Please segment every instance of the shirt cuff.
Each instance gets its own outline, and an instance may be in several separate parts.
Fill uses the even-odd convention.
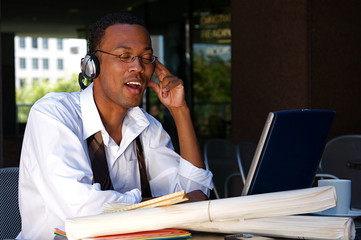
[[[179,171],[178,173],[185,178],[192,180],[192,181],[209,189],[213,189],[212,179],[213,175],[211,171],[203,169],[204,168],[199,168],[195,166],[188,161],[182,158],[180,158]]]
[[[128,203],[133,204],[141,202],[142,198],[141,195],[141,191],[139,189],[135,188],[127,192],[125,192],[119,200],[119,202]]]

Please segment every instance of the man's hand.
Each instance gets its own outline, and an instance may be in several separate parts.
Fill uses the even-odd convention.
[[[155,73],[158,77],[159,81],[159,85],[151,80],[147,85],[154,90],[162,104],[169,109],[186,106],[184,89],[184,85],[182,80],[170,73],[168,69],[157,60],[155,62]]]
[[[185,202],[185,203],[201,201],[209,200],[209,198],[200,190],[194,190],[194,191],[187,193],[187,196],[189,200]]]

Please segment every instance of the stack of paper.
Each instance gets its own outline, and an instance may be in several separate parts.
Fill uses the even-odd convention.
[[[301,216],[286,216],[266,218],[261,218],[245,220],[239,220],[219,221],[209,222],[191,225],[186,225],[179,228],[183,229],[208,232],[236,234],[241,232],[244,233],[251,233],[266,236],[280,238],[308,239],[329,240],[335,239],[340,240],[347,240],[355,238],[355,227],[352,218],[333,217],[313,216],[299,215]]]
[[[169,240],[176,239],[187,239],[191,237],[191,236],[190,232],[182,230],[176,229],[159,229],[161,230],[147,231],[124,234],[113,235],[85,238],[82,240],[137,240],[156,240],[154,239],[160,240],[165,239]]]
[[[61,226],[59,227],[54,229],[54,234],[59,236],[62,237],[66,238],[66,234],[65,230],[63,226]]]
[[[162,229],[158,230],[150,231],[145,231],[133,233],[123,234],[112,235],[93,237],[85,238],[82,240],[138,240],[163,240],[186,239],[191,238],[191,233],[187,231],[176,229]],[[66,238],[66,234],[64,230],[60,228],[56,228],[55,230],[55,234],[63,237]]]
[[[237,233],[245,231],[250,233],[291,238],[299,238],[301,233],[309,231],[307,237],[311,239],[354,239],[354,225],[352,219],[334,219],[323,217],[309,216],[305,219],[298,215],[292,218],[279,218],[285,216],[317,212],[336,206],[336,195],[333,187],[318,187],[306,189],[229,198],[190,203],[186,203],[169,206],[110,213],[105,213],[100,215],[67,219],[65,224],[68,240],[83,239],[93,237],[162,229],[167,228],[177,228],[191,230],[227,233]],[[319,232],[322,228],[322,233],[331,233],[325,238],[320,238]]]

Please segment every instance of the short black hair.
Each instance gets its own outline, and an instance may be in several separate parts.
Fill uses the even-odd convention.
[[[92,27],[90,31],[88,42],[88,52],[90,53],[94,53],[97,49],[100,44],[103,37],[105,33],[105,30],[109,27],[116,24],[135,24],[140,25],[147,29],[147,28],[144,22],[139,18],[129,13],[125,12],[118,12],[116,13],[111,13],[103,17],[96,22]]]

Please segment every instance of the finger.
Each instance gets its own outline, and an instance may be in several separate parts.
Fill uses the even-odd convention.
[[[171,90],[180,86],[184,87],[182,79],[176,78],[175,79],[169,82],[161,89],[162,93],[162,97],[166,98],[171,91]]]
[[[163,81],[165,79],[169,77],[172,77],[173,76],[167,68],[157,60],[156,59],[155,69],[155,73],[158,77],[159,81]]]
[[[182,80],[178,78],[175,77],[174,79],[170,81],[162,88],[162,92],[166,92],[169,91],[174,88],[180,85],[184,86],[184,84]]]

